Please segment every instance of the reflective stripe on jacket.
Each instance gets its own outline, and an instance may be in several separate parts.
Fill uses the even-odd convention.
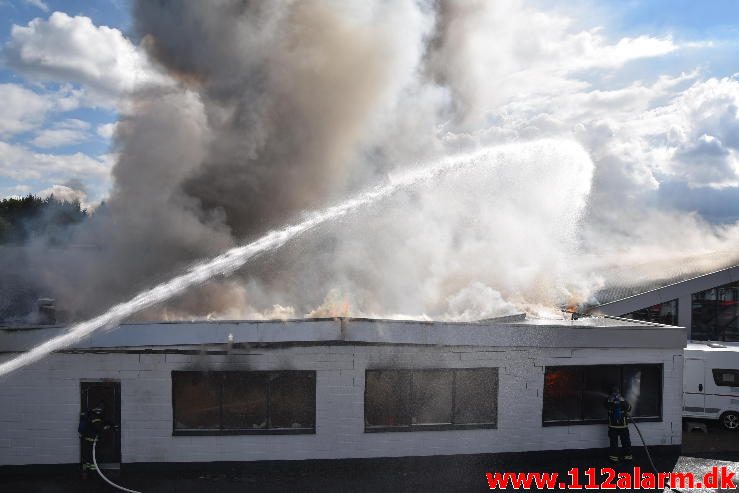
[[[610,395],[606,402],[606,406],[608,410],[608,426],[611,428],[627,428],[627,414],[632,410],[630,405],[621,395]]]

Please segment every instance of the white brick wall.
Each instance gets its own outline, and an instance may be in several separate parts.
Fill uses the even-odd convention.
[[[663,422],[640,424],[649,444],[679,445],[681,433],[682,349],[613,349],[535,348],[504,350],[489,347],[385,346],[315,346],[257,350],[228,356],[207,356],[132,354],[59,354],[0,379],[0,464],[74,463],[79,457],[76,429],[79,410],[81,380],[113,379],[121,382],[122,424],[122,458],[125,463],[143,462],[236,461],[288,459],[439,455],[607,447],[606,426],[541,427],[543,375],[545,365],[628,363],[660,363],[664,364]],[[296,369],[317,370],[317,433],[306,435],[172,436],[171,371],[198,368],[205,364],[214,369],[241,369],[262,370]],[[498,429],[377,433],[365,433],[363,400],[365,368],[432,368],[499,367]]]

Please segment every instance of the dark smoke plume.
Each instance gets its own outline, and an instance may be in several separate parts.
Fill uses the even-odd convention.
[[[624,173],[596,152],[596,193],[590,196],[592,162],[572,140],[597,148],[595,131],[578,138],[577,118],[557,120],[553,115],[520,118],[546,98],[517,97],[552,86],[547,96],[583,86],[568,73],[603,63],[598,59],[557,59],[547,46],[580,47],[563,33],[564,25],[534,13],[520,1],[446,0],[351,1],[141,0],[134,3],[135,32],[152,61],[168,75],[169,83],[139,91],[122,114],[114,139],[119,157],[113,171],[114,186],[104,207],[75,231],[75,247],[49,253],[32,245],[26,252],[41,284],[75,318],[88,316],[186,268],[190,264],[253,238],[364,188],[390,179],[388,172],[485,145],[545,137],[566,138],[565,145],[535,144],[509,150],[505,160],[480,175],[459,177],[423,187],[303,237],[278,251],[261,257],[229,279],[218,279],[140,317],[145,318],[316,316],[333,314],[404,315],[470,319],[507,313],[517,308],[586,300],[603,280],[598,273],[604,267],[621,263],[621,253],[651,235],[648,221],[629,216],[627,228],[604,213],[615,209],[642,212],[641,203],[627,203],[607,172]],[[680,215],[654,214],[654,222],[677,230],[661,238],[692,238],[682,249],[693,253],[721,248],[737,233],[726,228],[720,231]],[[636,263],[671,254],[667,239],[636,259]],[[553,43],[531,43],[532,22]],[[594,255],[582,261],[583,241]],[[605,245],[611,246],[608,257],[597,256]],[[679,229],[685,223],[692,236]]]
[[[317,208],[343,195],[352,179],[360,181],[352,172],[357,165],[360,142],[376,119],[379,107],[388,104],[398,64],[387,22],[373,26],[370,19],[353,18],[349,11],[321,2],[253,2],[223,0],[214,2],[144,1],[134,4],[135,25],[150,56],[163,67],[175,82],[169,87],[137,93],[129,111],[121,119],[115,138],[120,157],[113,171],[114,189],[103,213],[97,215],[90,226],[78,232],[79,242],[98,246],[83,256],[73,251],[42,259],[59,303],[84,317],[187,265],[297,217],[298,212]],[[181,302],[187,312],[200,315],[245,302],[230,295],[234,282],[215,284]],[[379,18],[391,14],[389,6],[362,15]]]

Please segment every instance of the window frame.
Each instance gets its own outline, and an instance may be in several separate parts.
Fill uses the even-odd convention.
[[[316,434],[317,420],[317,376],[315,370],[286,370],[264,371],[241,371],[237,370],[229,371],[211,371],[207,372],[187,370],[171,370],[171,377],[172,436],[217,436],[240,435],[291,435]],[[313,427],[291,428],[263,428],[245,429],[224,428],[223,411],[223,387],[225,374],[258,374],[267,375],[267,412],[266,416],[268,423],[270,422],[272,405],[270,387],[270,375],[299,374],[311,374],[313,383]],[[199,374],[213,378],[220,378],[220,383],[218,391],[219,411],[219,419],[218,428],[204,429],[180,429],[176,428],[175,411],[176,407],[175,374]]]
[[[658,416],[635,417],[631,418],[634,422],[662,422],[664,418],[664,363],[635,363],[631,364],[579,365],[547,365],[544,370],[544,386],[542,390],[542,395],[541,418],[543,427],[562,426],[595,425],[608,424],[608,418],[582,418],[584,414],[584,409],[582,395],[584,388],[584,380],[586,372],[588,368],[613,366],[619,366],[621,387],[623,391],[624,369],[628,367],[654,367],[658,368],[660,377],[658,381],[660,397],[658,401]],[[546,421],[544,415],[544,401],[546,381],[546,373],[548,368],[577,368],[581,370],[580,409],[580,419],[576,420],[568,420]]]
[[[714,382],[716,386],[721,387],[739,388],[739,370],[735,369],[721,369],[715,368],[717,369],[712,369],[712,374]],[[734,384],[720,383],[719,380],[719,373],[731,373],[736,374],[737,380]]]
[[[364,433],[405,432],[440,431],[475,429],[498,429],[498,403],[500,392],[500,372],[498,367],[476,367],[474,368],[382,368],[369,368],[365,370],[365,381],[363,397]],[[393,372],[410,374],[409,387],[407,398],[411,422],[407,425],[391,426],[367,426],[367,375],[373,372]],[[454,423],[456,406],[457,386],[457,371],[488,370],[494,371],[496,379],[496,390],[494,400],[495,422],[481,423]],[[452,423],[436,424],[416,424],[412,422],[415,412],[414,408],[413,373],[427,372],[442,371],[452,372],[452,388],[451,415]]]

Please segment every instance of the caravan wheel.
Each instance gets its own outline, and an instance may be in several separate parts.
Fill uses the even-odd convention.
[[[720,421],[724,428],[728,430],[735,430],[739,429],[739,413],[731,411],[725,413],[720,417]]]

